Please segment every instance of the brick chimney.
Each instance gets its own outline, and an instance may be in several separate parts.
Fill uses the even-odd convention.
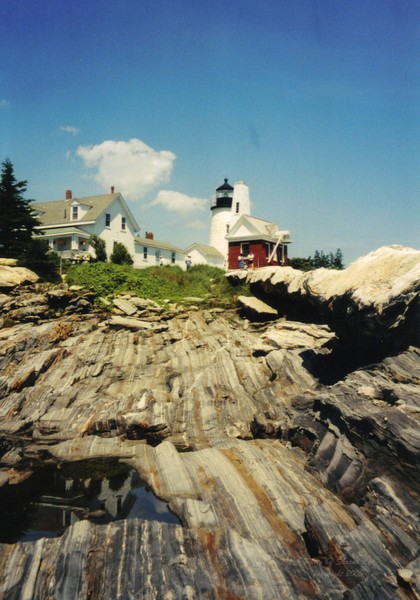
[[[68,200],[72,199],[72,190],[66,190],[65,196],[66,200]]]
[[[146,236],[145,234],[146,239],[154,240],[154,236],[153,232],[146,232]]]
[[[111,186],[111,194],[114,194],[115,188],[114,186]]]

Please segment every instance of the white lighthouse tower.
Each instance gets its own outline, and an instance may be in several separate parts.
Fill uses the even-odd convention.
[[[231,213],[230,228],[242,214],[251,215],[251,211],[248,185],[244,181],[240,181],[234,184],[233,198],[232,200]]]
[[[220,251],[224,257],[227,257],[228,249],[228,243],[225,237],[228,232],[232,217],[232,206],[234,189],[228,182],[226,177],[223,184],[216,189],[216,196],[211,205],[212,217],[211,221],[209,245]]]

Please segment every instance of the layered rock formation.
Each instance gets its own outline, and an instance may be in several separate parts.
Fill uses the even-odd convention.
[[[164,311],[144,301],[126,296],[108,307],[112,312],[93,309],[89,295],[63,288],[52,292],[14,290],[14,294],[0,297],[4,327],[0,331],[0,395],[1,485],[7,490],[41,463],[112,457],[131,465],[181,520],[182,526],[136,519],[97,526],[84,520],[70,526],[62,537],[15,544],[0,544],[0,597],[45,599],[172,598],[307,598],[386,599],[420,597],[418,530],[420,436],[419,431],[419,350],[412,337],[401,352],[354,371],[332,385],[324,385],[326,361],[342,350],[344,328],[333,330],[334,322],[303,323],[282,318],[269,322],[251,322],[233,311],[181,310]],[[415,300],[416,282],[406,291],[393,294],[395,333],[387,337],[402,346],[403,321],[412,323]],[[287,298],[284,282],[276,285],[273,278],[292,278],[291,269],[245,274],[274,306],[272,289],[281,290],[278,306]],[[323,311],[338,304],[338,296],[318,289]],[[371,307],[373,319],[390,318],[389,302]],[[357,289],[349,285],[342,297],[356,306]],[[356,318],[364,334],[368,319]]]

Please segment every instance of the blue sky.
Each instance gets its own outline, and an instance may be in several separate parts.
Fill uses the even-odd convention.
[[[420,236],[420,2],[416,0],[90,0],[0,0],[0,161],[10,157],[18,179],[28,179],[27,196],[38,201],[61,199],[69,188],[76,197],[101,193],[113,185],[124,195],[143,232],[154,231],[155,237],[185,247],[193,241],[208,242],[210,218],[209,201],[224,177],[249,184],[253,215],[272,221],[292,233],[291,256],[309,256],[317,249],[327,252],[342,248],[345,264],[385,244],[399,244],[419,248]]]

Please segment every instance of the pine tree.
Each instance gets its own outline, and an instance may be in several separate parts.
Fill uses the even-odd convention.
[[[58,265],[58,256],[49,249],[48,241],[39,237],[33,237],[35,227],[41,224],[34,215],[31,206],[32,200],[24,199],[24,192],[26,191],[27,181],[16,181],[13,166],[10,160],[6,159],[3,163],[0,184],[0,257],[17,258],[19,266],[24,266],[36,272],[43,280],[54,281],[59,280]]]
[[[38,219],[34,216],[30,205],[32,201],[25,199],[23,195],[26,190],[27,185],[27,181],[17,181],[14,175],[14,171],[13,166],[10,160],[6,159],[2,164],[2,171],[0,185],[0,256],[19,259],[24,253],[30,245],[34,228],[39,224]]]
[[[42,280],[53,282],[60,281],[60,260],[58,254],[50,249],[48,240],[41,237],[33,237],[25,248],[19,260],[19,265],[26,267],[38,274]]]
[[[314,269],[320,268],[322,265],[322,259],[319,251],[317,249],[314,254],[314,256],[312,260],[312,265]]]
[[[334,256],[333,264],[333,268],[341,270],[344,268],[343,261],[343,256],[342,252],[340,248],[338,248]]]
[[[321,267],[340,270],[344,269],[343,262],[343,255],[340,249],[337,249],[335,254],[331,252],[327,254],[322,251],[316,250],[313,259],[310,255],[308,258],[293,258],[289,259],[289,265],[296,269],[304,271],[321,268]]]

